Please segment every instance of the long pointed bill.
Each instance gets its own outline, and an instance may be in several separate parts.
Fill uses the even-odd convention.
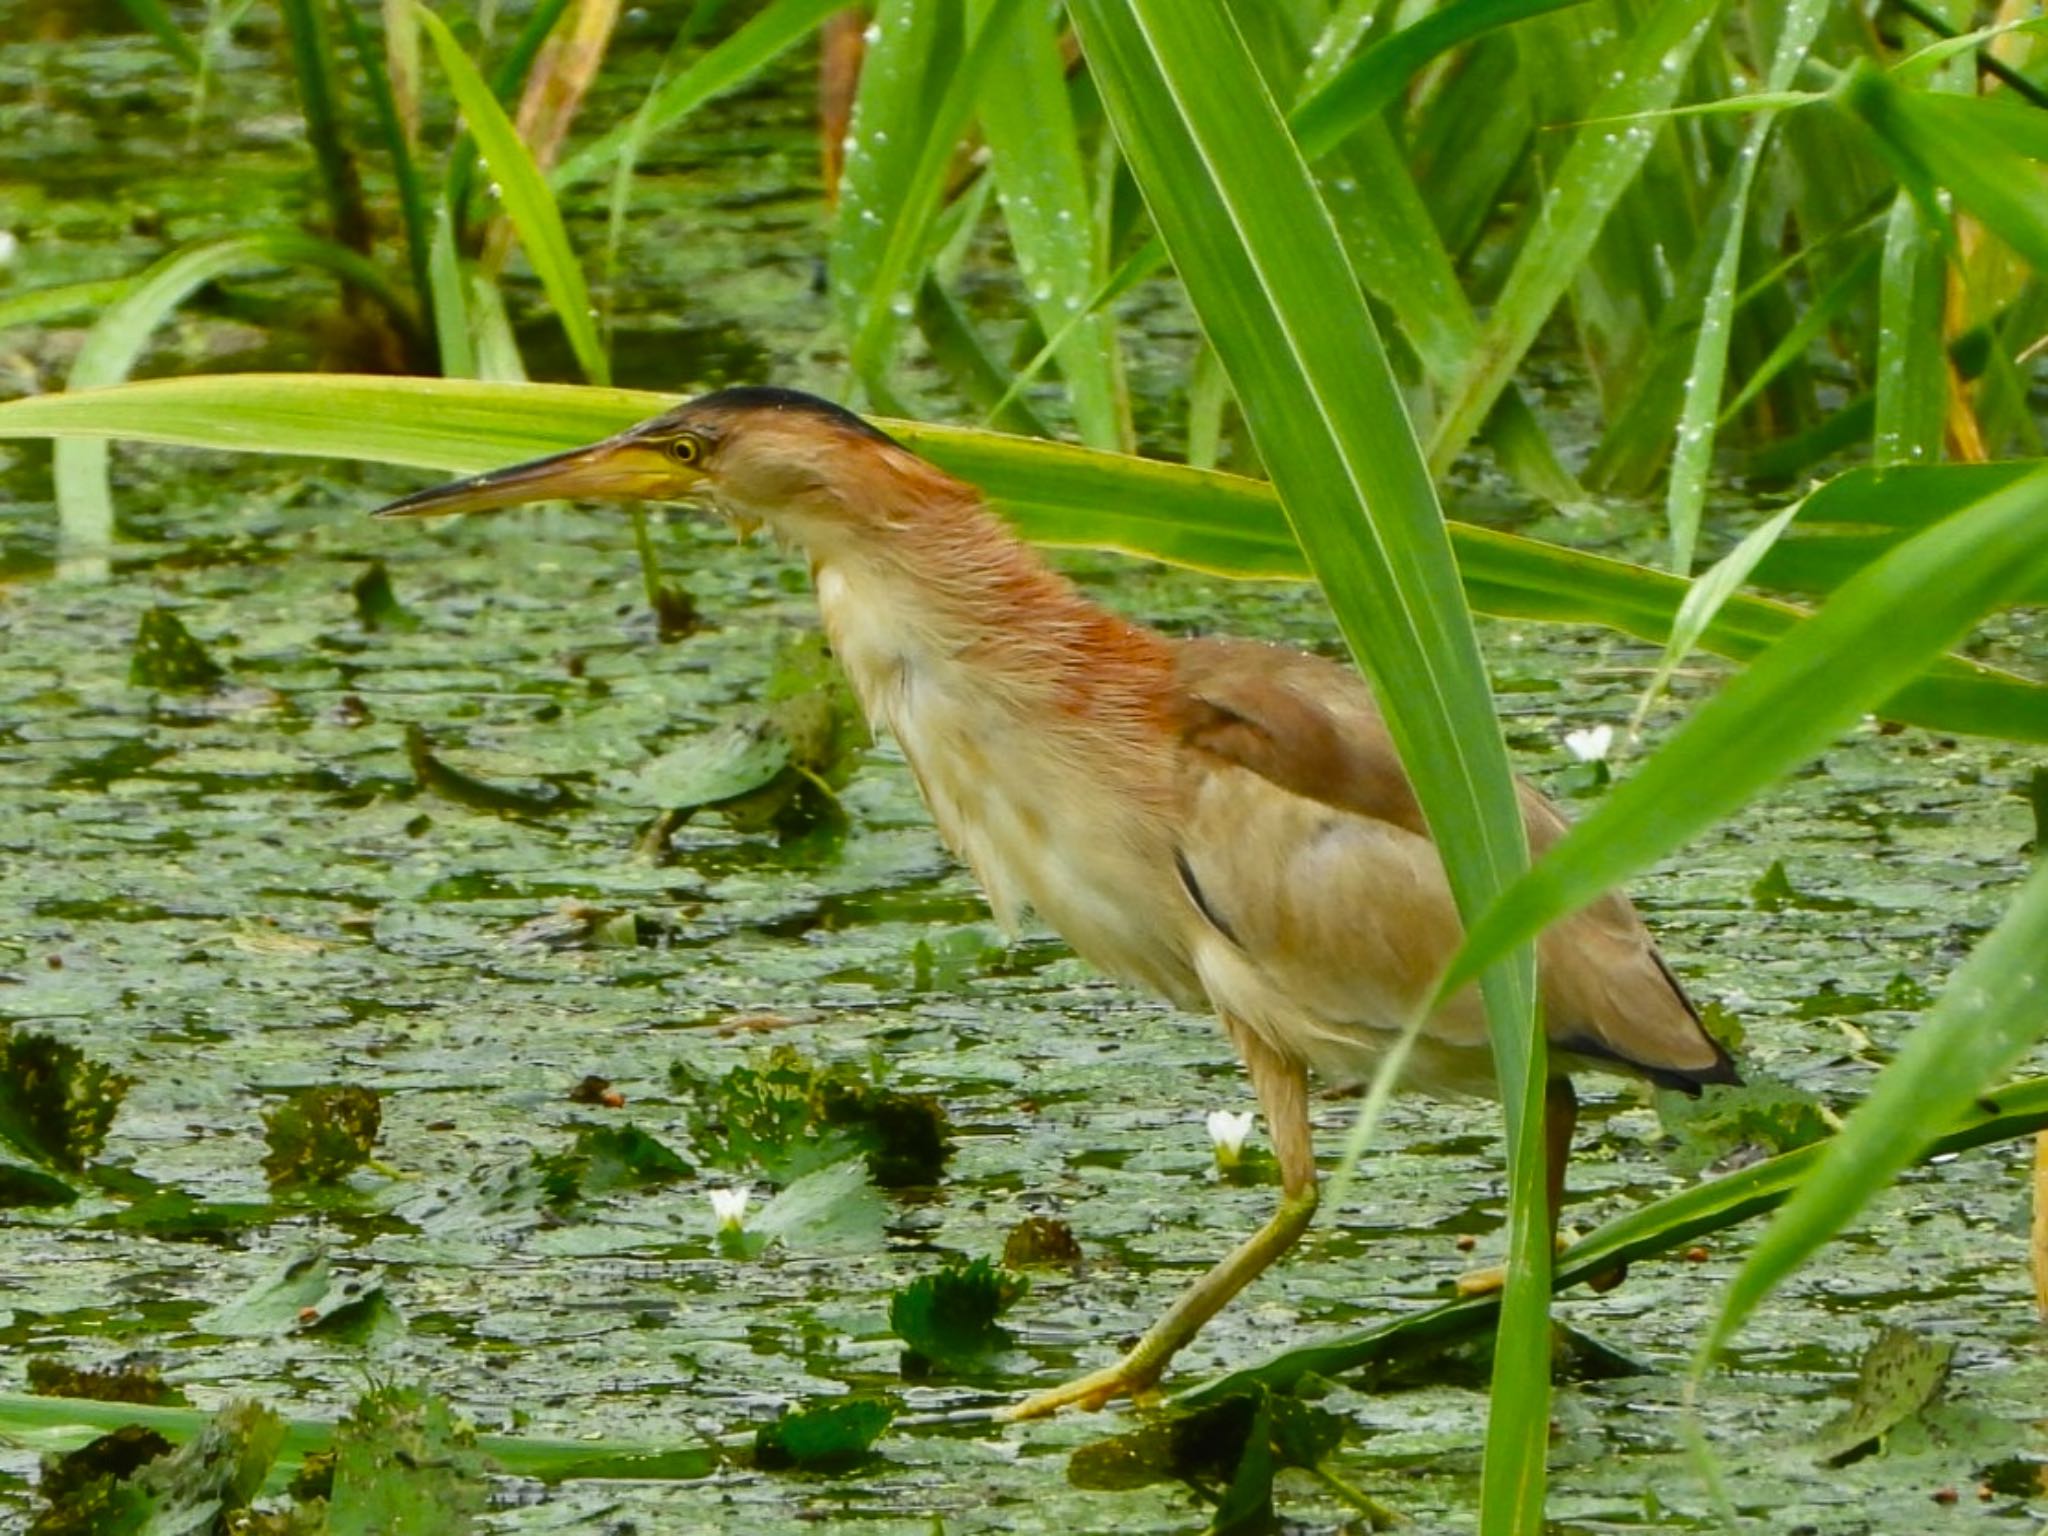
[[[549,499],[674,499],[687,493],[698,477],[670,459],[655,445],[626,435],[507,468],[492,471],[403,497],[375,510],[375,517],[425,517],[487,511]]]

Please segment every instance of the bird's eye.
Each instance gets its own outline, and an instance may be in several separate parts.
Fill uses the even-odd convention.
[[[693,467],[699,463],[703,455],[703,440],[693,434],[684,433],[670,440],[666,445],[669,456],[680,465]]]

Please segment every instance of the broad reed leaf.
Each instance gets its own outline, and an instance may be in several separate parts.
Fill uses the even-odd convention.
[[[440,18],[421,4],[415,7],[478,148],[497,186],[501,206],[518,234],[530,264],[550,299],[584,376],[599,386],[609,382],[609,362],[599,337],[585,279],[571,247],[559,208],[533,159],[488,84]]]
[[[1822,610],[1736,676],[1473,926],[1443,985],[1446,995],[1486,963],[1665,855],[1817,752],[1992,609],[2048,575],[2048,544],[2039,533],[2048,514],[2048,467],[2039,467],[1899,544],[1841,586]]]
[[[1720,1315],[1699,1354],[1696,1369],[1703,1371],[1772,1289],[1851,1219],[1935,1140],[1935,1129],[1953,1122],[1975,1103],[1982,1090],[2048,1032],[2048,861],[2038,860],[2035,870],[1992,932],[1957,971],[1930,1013],[1919,1023],[1791,1200],[1767,1228],[1728,1287]]]
[[[1373,679],[1393,736],[1417,786],[1461,911],[1479,912],[1526,862],[1525,835],[1483,665],[1433,487],[1382,346],[1331,221],[1277,108],[1220,0],[1076,0],[1070,10],[1112,125],[1209,340],[1230,377],[1253,439],[1354,654]],[[1488,1439],[1481,1531],[1533,1531],[1541,1527],[1549,1380],[1548,1223],[1542,1208],[1542,1036],[1533,1028],[1533,966],[1527,950],[1481,978],[1509,1123],[1511,1259]]]
[[[147,381],[83,394],[37,396],[0,404],[0,437],[125,438],[235,451],[311,455],[468,473],[595,440],[675,404],[665,394],[558,384],[513,387],[464,381],[337,375],[244,374]],[[974,429],[888,421],[881,424],[915,450],[984,489],[1027,537],[1048,545],[1112,550],[1232,577],[1303,578],[1308,568],[1270,486],[1252,479]],[[1478,610],[1504,617],[1605,625],[1662,645],[1689,586],[1669,574],[1515,535],[1453,522],[1449,531],[1469,599]],[[1887,717],[1935,729],[2048,743],[2048,688],[1960,657],[1948,656],[1883,702]],[[1950,512],[2034,466],[1945,466],[1878,477],[1857,471],[1817,493],[1800,521],[1829,529],[1827,545],[1877,537],[1859,519],[1910,530],[1915,508]],[[1805,614],[1788,605],[1741,594],[1727,600],[1698,641],[1704,650],[1740,661],[1756,656],[1800,623]],[[1829,562],[1809,590],[1830,590],[1844,575]]]

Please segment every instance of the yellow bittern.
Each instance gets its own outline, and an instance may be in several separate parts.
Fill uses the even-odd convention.
[[[1119,1362],[1015,1404],[1015,1418],[1146,1391],[1207,1320],[1301,1236],[1318,1202],[1308,1103],[1309,1073],[1355,1082],[1427,999],[1462,935],[1440,858],[1368,685],[1330,660],[1239,639],[1171,639],[1098,607],[1044,564],[987,509],[981,496],[845,409],[804,394],[773,388],[731,388],[699,398],[600,443],[412,495],[380,510],[388,517],[464,513],[551,498],[627,498],[707,504],[744,530],[761,525],[808,557],[826,632],[870,720],[895,736],[946,842],[971,868],[1006,926],[1031,909],[1101,970],[1218,1017],[1246,1065],[1269,1128],[1284,1187],[1278,1213],[1183,1295]],[[1705,1031],[1627,898],[1614,892],[1547,931],[1539,945],[1542,1014],[1552,1052],[1547,1122],[1553,1219],[1577,1107],[1568,1072],[1596,1066],[1686,1090],[1736,1079],[1729,1057]],[[1484,1093],[1494,1081],[1481,1002],[1470,988],[1428,1019],[1407,1076],[1414,1086]],[[1520,799],[1533,853],[1557,840],[1564,820],[1526,785]]]

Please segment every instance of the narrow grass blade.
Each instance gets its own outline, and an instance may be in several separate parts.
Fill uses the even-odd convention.
[[[18,326],[42,325],[101,308],[118,300],[131,283],[132,278],[120,278],[66,284],[31,290],[0,299],[0,330]]]
[[[453,232],[454,216],[448,203],[443,202],[437,209],[429,247],[428,294],[442,374],[449,378],[472,379],[480,377],[467,298],[467,282]]]
[[[1881,466],[1937,462],[1941,458],[1949,398],[1948,365],[1942,324],[1947,269],[1937,231],[1924,221],[1911,194],[1902,189],[1894,201],[1882,253],[1873,459]]]
[[[356,165],[345,139],[337,73],[323,5],[316,0],[278,0],[285,24],[307,140],[312,149],[323,195],[328,205],[335,241],[359,253],[368,254],[373,244],[373,228]]]
[[[1298,106],[1289,119],[1304,153],[1312,159],[1333,149],[1360,126],[1396,101],[1412,77],[1438,56],[1494,30],[1527,18],[1579,4],[1585,0],[1452,0],[1363,51]]]
[[[848,354],[854,377],[875,398],[887,398],[889,367],[901,327],[914,312],[916,287],[936,246],[935,227],[954,153],[1007,34],[1020,0],[993,0],[969,43],[961,0],[889,0],[879,10],[854,109],[837,219],[828,258],[831,288],[849,339]]]
[[[1933,1139],[1932,1128],[1950,1123],[1967,1110],[1984,1088],[2048,1032],[2048,862],[2040,862],[1997,926],[1953,977],[1934,1008],[1913,1032],[1795,1195],[1765,1231],[1728,1287],[1720,1314],[1699,1353],[1695,1371],[1703,1372],[1764,1298],[1922,1153]]]
[[[549,383],[516,388],[460,380],[331,375],[244,374],[156,380],[82,393],[35,396],[0,404],[0,437],[93,440],[114,437],[233,451],[355,459],[465,474],[596,440],[675,404],[673,396]],[[914,450],[983,489],[1026,536],[1046,544],[1119,551],[1232,577],[1303,578],[1308,568],[1270,485],[1252,479],[969,428],[887,420],[880,424]],[[1515,619],[1607,626],[1658,644],[1668,637],[1689,584],[1665,573],[1487,528],[1454,523],[1448,528],[1469,599],[1480,611]],[[1948,655],[1882,703],[1887,717],[1933,729],[2048,744],[2048,688],[1961,657]],[[1916,510],[1945,517],[2041,466],[2023,465],[1933,467],[1878,476],[1856,471],[1812,496],[1799,524],[1840,525],[1830,538],[1851,538],[1863,518],[1910,532]],[[1700,648],[1738,661],[1758,656],[1808,617],[1788,604],[1739,594],[1728,600],[1699,639]]]
[[[388,72],[388,59],[404,51],[398,47],[378,47],[353,5],[335,7],[363,75],[389,160],[405,236],[406,254],[418,306],[425,307],[431,287],[432,223],[428,203],[413,155],[413,137],[401,108],[397,85]],[[413,20],[410,9],[401,11],[409,24]],[[417,81],[410,88],[416,93]]]
[[[1696,646],[1725,603],[1747,582],[1759,563],[1767,556],[1805,503],[1795,503],[1762,522],[1692,584],[1675,617],[1669,639],[1630,719],[1630,737],[1639,732],[1648,714],[1662,694],[1673,673]]]
[[[1751,193],[1776,114],[1764,109],[1749,123],[1722,192],[1730,208],[1722,222],[1723,236],[1702,310],[1678,428],[1666,504],[1671,570],[1683,576],[1691,571],[1713,457],[1730,344]],[[1794,79],[1829,11],[1828,0],[1789,0],[1778,19],[1778,37],[1769,70],[1767,90],[1784,91]]]
[[[1806,306],[1794,328],[1780,339],[1721,412],[1719,425],[1726,426],[1788,367],[1799,360],[1841,317],[1879,273],[1882,256],[1878,248],[1867,249]]]
[[[287,229],[206,242],[171,254],[128,284],[122,297],[95,322],[80,347],[67,381],[67,390],[87,390],[124,381],[157,326],[198,288],[225,274],[245,268],[281,265],[323,268],[377,298],[396,313],[405,313],[405,303],[379,269],[352,251],[332,242]],[[69,555],[95,557],[111,546],[114,535],[114,508],[107,478],[108,448],[104,441],[60,441],[55,450],[54,475],[62,541]]]
[[[140,27],[158,40],[187,71],[197,75],[201,70],[199,49],[179,27],[163,0],[121,0],[121,4]]]
[[[846,0],[770,0],[741,27],[697,59],[689,68],[665,81],[639,113],[566,158],[552,173],[551,182],[557,189],[595,178],[629,146],[642,143],[687,117],[704,103],[751,80],[784,53],[814,32],[826,17],[843,8]]]
[[[1111,122],[1204,328],[1232,382],[1253,439],[1354,653],[1369,673],[1440,848],[1460,910],[1476,914],[1525,863],[1525,836],[1488,686],[1436,499],[1389,365],[1334,228],[1285,125],[1220,0],[1078,0],[1070,9]],[[1508,1115],[1511,1260],[1489,1426],[1481,1532],[1535,1531],[1541,1524],[1549,1390],[1548,1221],[1543,1212],[1541,1130],[1543,1039],[1533,1026],[1533,963],[1527,950],[1483,976],[1494,1056]]]
[[[416,10],[478,147],[498,187],[503,209],[519,236],[531,264],[553,306],[585,377],[597,385],[609,382],[609,362],[599,338],[585,280],[571,248],[558,206],[525,146],[492,91],[443,22],[422,4]]]
[[[1629,186],[1655,142],[1657,131],[1645,122],[1626,127],[1581,127],[1556,174],[1552,189],[1492,311],[1485,332],[1449,402],[1429,446],[1429,463],[1441,473],[1478,431],[1555,306],[1587,258],[1610,212]],[[1616,61],[1613,80],[1592,103],[1589,116],[1623,116],[1662,109],[1671,105],[1721,0],[1667,0],[1648,12]]]
[[[991,154],[998,195],[1023,285],[1042,330],[1064,335],[1056,354],[1082,441],[1099,448],[1128,450],[1134,441],[1115,330],[1099,311],[1083,317],[1069,331],[1066,322],[1081,312],[1102,279],[1092,201],[1052,14],[1041,6],[1025,5],[1011,12],[1005,39],[995,39],[1007,58],[1000,87],[981,91],[976,112]],[[992,0],[976,0],[986,28]]]
[[[2048,543],[2040,535],[2048,510],[2048,467],[2043,467],[1905,541],[1841,586],[1822,610],[1733,679],[1476,924],[1444,981],[1445,993],[1476,975],[1480,966],[1660,858],[1821,749],[2012,593],[2048,576]]]

